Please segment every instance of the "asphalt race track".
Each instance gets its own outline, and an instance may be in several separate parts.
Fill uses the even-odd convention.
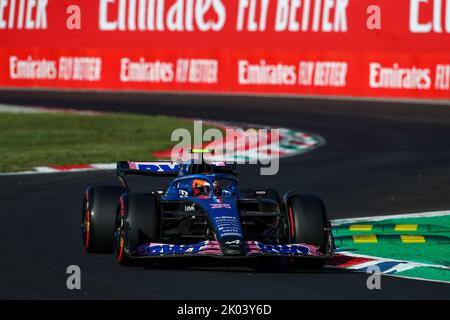
[[[319,195],[326,201],[330,218],[340,218],[450,209],[450,106],[435,106],[341,101],[337,102],[289,99],[269,99],[265,101],[254,98],[174,97],[92,95],[88,98],[67,94],[44,95],[39,93],[25,96],[14,92],[0,94],[0,102],[46,105],[51,106],[172,115],[262,124],[306,130],[325,137],[326,145],[310,153],[298,157],[282,159],[278,176],[266,177],[257,175],[258,168],[240,168],[241,186],[271,186],[284,192],[294,187]],[[80,230],[80,214],[83,191],[88,185],[115,183],[114,173],[110,172],[73,173],[0,177],[0,215],[3,227],[0,236],[0,298],[49,298],[210,299],[292,299],[337,298],[373,299],[450,298],[450,285],[446,284],[388,277],[382,277],[382,290],[368,290],[366,286],[367,275],[327,270],[319,273],[301,272],[290,272],[281,261],[250,268],[246,266],[205,263],[200,261],[173,263],[144,267],[123,268],[118,266],[111,255],[87,255],[82,248]],[[82,272],[82,290],[69,291],[66,287],[66,268],[70,265],[80,265]],[[146,182],[138,181],[136,187]]]

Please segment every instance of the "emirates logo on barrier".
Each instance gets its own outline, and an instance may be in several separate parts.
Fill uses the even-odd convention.
[[[53,1],[43,0],[2,0],[0,4],[0,28],[4,45],[0,55],[0,87],[68,89],[125,90],[216,93],[271,94],[319,96],[337,96],[450,100],[450,40],[450,1],[413,0],[403,1],[378,0],[374,3],[367,2],[362,9],[360,2],[347,0],[233,0],[106,0],[92,1],[70,0]],[[64,39],[72,39],[76,33],[77,48]]]

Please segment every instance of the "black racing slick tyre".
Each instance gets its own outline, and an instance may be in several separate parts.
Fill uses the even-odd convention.
[[[296,194],[288,198],[286,202],[288,218],[288,228],[290,243],[303,243],[313,245],[317,247],[319,252],[326,255],[329,245],[329,236],[328,232],[330,224],[328,220],[324,203],[319,197],[308,195],[302,195]],[[321,258],[308,258],[304,259],[298,258],[288,258],[291,267],[301,269],[320,269],[324,265],[326,260]]]
[[[91,186],[86,190],[83,202],[82,219],[82,239],[85,250],[90,253],[113,253],[114,243],[115,215],[117,204],[120,196],[128,190],[119,186]]]
[[[118,263],[123,266],[128,266],[134,264],[133,257],[138,246],[142,244],[153,242],[158,242],[160,239],[160,224],[161,218],[158,200],[156,196],[152,194],[142,193],[128,193],[121,196],[117,210],[115,226],[115,242],[114,249],[116,258]]]

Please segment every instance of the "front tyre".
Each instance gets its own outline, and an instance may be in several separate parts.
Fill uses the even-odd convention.
[[[114,243],[114,251],[118,263],[123,266],[133,265],[133,255],[135,255],[137,247],[142,244],[153,242],[158,242],[160,239],[160,212],[157,198],[154,194],[140,193],[128,193],[121,196],[119,202],[116,215]]]
[[[115,217],[115,212],[118,200],[121,195],[127,191],[125,188],[118,186],[91,186],[86,190],[83,202],[82,217],[82,223],[81,227],[83,246],[88,253],[113,253]]]
[[[323,201],[319,197],[308,195],[295,194],[287,199],[286,206],[288,217],[288,231],[291,244],[300,243],[313,245],[324,255],[328,253],[329,241],[329,230],[330,224],[328,219]],[[288,261],[293,268],[308,269],[306,270],[319,269],[324,266],[326,260],[321,258],[289,258]]]

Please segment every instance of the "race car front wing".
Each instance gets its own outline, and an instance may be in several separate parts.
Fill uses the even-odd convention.
[[[137,248],[136,253],[136,257],[159,257],[202,256],[225,257],[221,249],[218,241],[211,241],[207,240],[198,243],[185,245],[175,244],[151,243],[142,245]],[[319,257],[326,258],[327,256],[319,252],[317,248],[314,246],[306,244],[293,244],[277,245],[267,244],[256,241],[245,241],[245,255],[241,256],[232,256],[235,258],[240,258],[262,256],[297,257]]]

